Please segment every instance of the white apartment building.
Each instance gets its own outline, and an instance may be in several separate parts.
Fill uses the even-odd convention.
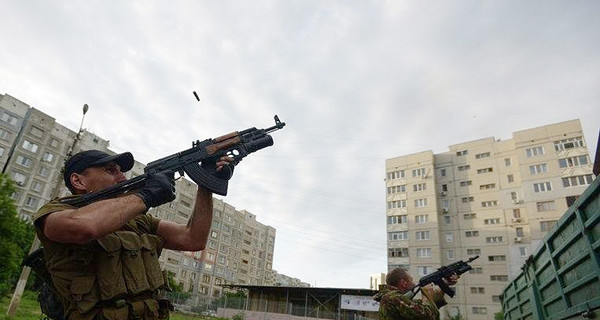
[[[593,181],[592,166],[579,120],[573,120],[515,132],[512,138],[504,141],[491,137],[450,146],[448,152],[438,154],[428,151],[386,159],[386,180],[388,270],[398,267],[407,268],[415,280],[441,267],[476,255],[480,257],[472,263],[473,269],[459,280],[456,297],[449,300],[449,314],[460,313],[465,319],[492,319],[495,313],[501,311],[500,296],[504,287],[519,271],[525,260],[574,200]]]
[[[22,219],[30,221],[36,211],[53,197],[70,194],[64,184],[61,172],[67,152],[73,147],[75,153],[81,150],[96,149],[114,154],[109,148],[109,142],[85,130],[77,138],[77,133],[57,123],[54,118],[8,95],[0,95],[0,167],[17,183],[17,192],[13,195],[19,215]],[[232,206],[219,199],[214,199],[214,214],[207,248],[199,252],[183,252],[164,250],[159,260],[162,268],[173,273],[175,281],[183,285],[184,291],[209,297],[219,297],[223,291],[221,284],[241,284],[272,285],[273,280],[270,273],[272,269],[276,230],[272,227],[264,225],[256,221],[256,216],[244,210],[238,211]],[[186,224],[192,212],[197,187],[195,183],[183,178],[176,181],[176,200],[170,203],[151,210],[147,213],[159,218]],[[132,170],[126,173],[127,178],[143,174],[145,164],[136,162]]]

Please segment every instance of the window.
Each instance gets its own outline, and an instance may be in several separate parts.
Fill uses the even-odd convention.
[[[476,214],[474,213],[468,213],[463,215],[464,220],[474,219],[476,218]]]
[[[403,224],[407,223],[407,215],[393,215],[395,216],[390,216],[387,218],[388,224]]]
[[[21,155],[19,155],[16,162],[20,165],[25,166],[23,167],[28,167],[28,168],[32,166],[33,162],[33,160],[29,158],[25,157]]]
[[[539,146],[535,147],[529,148],[526,149],[526,153],[527,157],[533,157],[537,156],[544,155],[544,150],[543,146]]]
[[[486,237],[486,243],[502,243],[503,241],[503,237],[501,236],[494,236],[492,237]]]
[[[571,187],[583,185],[588,185],[592,183],[593,179],[593,178],[592,174],[585,174],[587,175],[582,175],[563,178],[562,179],[564,188],[565,187]]]
[[[533,165],[529,166],[529,170],[531,175],[541,174],[542,173],[546,173],[547,171],[547,167],[546,163],[542,163],[542,164]]]
[[[586,155],[581,155],[583,156],[570,157],[557,160],[559,161],[559,166],[560,168],[573,167],[590,164],[589,163],[588,156]]]
[[[454,260],[455,258],[455,254],[454,250],[448,250],[446,253],[448,261],[449,260]]]
[[[418,168],[420,169],[416,169],[412,170],[412,177],[424,177],[425,175],[425,168]]]
[[[490,275],[490,280],[493,281],[507,282],[508,280],[508,276],[506,275]]]
[[[525,247],[519,247],[519,253],[521,257],[526,257],[527,255],[527,248]]]
[[[491,168],[487,168],[479,169],[477,171],[478,174],[482,174],[486,173],[493,172],[493,168],[489,167]]]
[[[483,268],[481,267],[474,267],[468,272],[471,274],[482,274],[483,272]]]
[[[545,232],[550,230],[555,225],[557,221],[556,220],[553,220],[549,221],[544,221],[540,222],[540,228],[542,232]]]
[[[59,146],[60,142],[61,141],[56,138],[51,138],[50,142],[50,146],[54,148],[57,148]]]
[[[521,217],[520,210],[521,209],[516,208],[518,209],[513,209],[513,217],[515,218],[519,218]]]
[[[514,181],[514,176],[513,174],[509,174],[508,173],[507,178],[508,183],[513,183]]]
[[[445,236],[446,240],[446,242],[451,243],[453,242],[453,232],[446,232]]]
[[[495,184],[496,183],[490,183],[492,184],[488,184],[480,185],[480,190],[494,189],[496,187]]]
[[[467,255],[471,255],[469,256],[476,255],[480,255],[481,253],[481,249],[467,249]]]
[[[494,218],[492,219],[484,219],[484,223],[485,225],[500,224],[501,222],[499,218]]]
[[[408,248],[389,248],[388,251],[388,257],[394,258],[395,257],[409,257]]]
[[[214,231],[211,231],[211,237],[217,239],[218,237],[218,232]]]
[[[446,169],[440,169],[440,176],[445,177],[446,175]]]
[[[472,313],[475,314],[487,314],[487,308],[485,307],[478,307],[474,306],[476,307],[472,307]]]
[[[473,231],[466,231],[465,234],[466,237],[478,237],[479,235],[479,231],[475,230]]]
[[[419,183],[421,184],[417,184],[413,185],[413,191],[416,192],[422,191],[426,190],[426,184],[424,183]]]
[[[22,146],[22,148],[29,151],[33,153],[36,153],[39,147],[38,145],[27,140],[24,140]]]
[[[26,200],[24,205],[27,207],[35,209],[38,203],[38,199],[34,197],[30,196],[28,196]]]
[[[492,302],[500,303],[501,301],[500,295],[492,295]]]
[[[521,227],[517,227],[516,229],[515,227],[516,236],[519,237],[524,237],[524,229]]]
[[[36,137],[41,138],[43,137],[44,133],[44,131],[43,130],[38,128],[34,126],[32,126],[30,130],[30,134]]]
[[[483,287],[470,287],[470,290],[472,294],[485,294],[485,288]]]
[[[506,256],[504,255],[491,255],[493,256],[488,256],[488,261],[493,262],[506,261]]]
[[[398,185],[396,186],[392,186],[387,188],[387,194],[403,193],[406,192],[406,185]]]
[[[44,185],[40,182],[39,181],[35,181],[32,183],[31,190],[37,192],[41,192],[43,189]]]
[[[398,200],[396,201],[389,201],[388,204],[388,209],[405,208],[406,206],[406,200]]]
[[[392,241],[399,240],[408,240],[408,231],[403,231],[399,232],[389,232],[388,235],[388,240]]]
[[[460,186],[463,187],[467,186],[472,185],[472,181],[470,180],[465,180],[467,181],[462,181],[460,182]]]
[[[5,149],[2,147],[0,147],[0,158],[4,153]]]
[[[556,151],[560,151],[568,149],[583,147],[585,147],[585,145],[583,141],[583,137],[575,137],[577,138],[563,139],[565,140],[556,141],[554,142],[554,146]]]
[[[443,218],[443,222],[446,226],[447,225],[451,224],[451,217],[448,215],[444,215]]]
[[[0,119],[4,122],[5,122],[13,126],[16,126],[18,122],[18,118],[15,117],[7,113],[4,113],[1,117]]]
[[[432,267],[422,266],[418,266],[417,268],[418,274],[419,276],[423,276],[428,274],[432,272],[433,270],[433,268]]]
[[[482,207],[493,207],[498,206],[498,203],[495,199],[494,201],[485,201],[481,203]]]
[[[475,155],[476,160],[477,159],[486,158],[490,157],[490,152],[483,152],[485,153],[480,153]]]
[[[403,170],[399,170],[401,171],[397,171],[389,172],[387,174],[387,180],[391,180],[405,178],[405,171]]]
[[[512,162],[510,158],[506,158],[504,159],[505,165],[506,167],[507,165],[507,167],[512,165]]]
[[[465,171],[470,169],[470,165],[462,165],[457,167],[458,171]]]
[[[430,231],[417,231],[415,232],[416,236],[416,240],[420,241],[421,240],[430,240]]]
[[[416,208],[425,207],[427,206],[427,198],[422,198],[424,199],[415,199],[414,201],[414,205]]]
[[[468,154],[468,150],[462,150],[455,153],[457,154],[455,155],[459,156],[463,156]]]
[[[468,197],[462,197],[461,199],[463,203],[473,202],[474,201],[474,197],[470,196]]]
[[[0,129],[0,139],[7,140],[8,140],[9,134],[10,133],[2,129]]]
[[[537,209],[538,212],[553,211],[555,210],[555,202],[553,201],[541,201],[543,202],[538,202],[536,203]]]
[[[551,191],[552,189],[551,183],[549,182],[545,182],[541,183],[537,183],[533,184],[534,190],[535,193]]]
[[[47,177],[49,175],[50,171],[50,169],[46,167],[42,166],[41,166],[38,171],[38,174],[44,177]]]
[[[431,248],[417,248],[417,257],[420,258],[430,258],[431,256]]]
[[[428,222],[428,215],[426,214],[422,215],[417,215],[415,216],[415,220],[416,224],[423,224],[427,222]]]

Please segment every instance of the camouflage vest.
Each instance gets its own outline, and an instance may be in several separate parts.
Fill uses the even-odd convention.
[[[126,320],[131,319],[168,319],[168,302],[158,299],[158,290],[165,286],[166,278],[161,271],[158,260],[163,244],[162,238],[154,234],[159,220],[143,215],[132,220],[120,230],[84,245],[62,244],[51,241],[45,237],[38,227],[37,233],[44,246],[46,266],[51,276],[55,291],[59,294],[64,308],[65,319],[83,320],[98,319]],[[34,219],[36,219],[55,211],[61,205],[51,202],[49,208],[42,207]]]

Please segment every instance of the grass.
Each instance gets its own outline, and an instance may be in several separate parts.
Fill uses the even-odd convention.
[[[11,301],[11,297],[9,296],[2,297],[0,301],[0,320],[18,319],[21,320],[38,320],[42,318],[42,314],[37,300],[37,292],[29,291],[25,291],[23,295],[16,313],[14,317],[9,317],[6,315],[7,309]]]
[[[20,304],[14,317],[7,317],[6,312],[11,300],[10,296],[5,296],[0,299],[0,320],[39,320],[43,318],[37,299],[37,292],[29,291],[25,291],[21,300]],[[170,320],[176,320],[213,319],[215,320],[219,318],[215,318],[197,315],[191,315],[172,312],[170,316]]]

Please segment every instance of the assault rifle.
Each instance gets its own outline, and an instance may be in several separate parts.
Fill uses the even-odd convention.
[[[216,138],[193,142],[191,148],[149,163],[144,170],[144,174],[119,183],[97,192],[86,194],[80,197],[63,199],[62,203],[64,203],[78,207],[100,200],[116,197],[130,191],[140,189],[145,184],[147,177],[151,174],[162,172],[178,172],[181,176],[185,173],[196,183],[206,188],[212,192],[223,196],[227,195],[228,181],[233,173],[233,167],[249,154],[259,150],[273,145],[273,140],[269,133],[283,128],[286,124],[280,121],[277,115],[274,115],[275,125],[265,129],[258,129],[254,127],[238,132],[233,132]],[[215,165],[221,156],[229,156],[234,160],[217,172]]]
[[[439,268],[436,272],[429,274],[421,278],[418,283],[409,291],[404,295],[411,299],[421,290],[421,288],[430,284],[433,283],[440,287],[443,291],[445,293],[451,297],[454,297],[456,291],[448,285],[443,278],[447,278],[455,274],[460,275],[472,269],[472,267],[468,264],[479,257],[479,255],[472,257],[466,261],[459,261],[451,264],[447,266],[443,266]]]

